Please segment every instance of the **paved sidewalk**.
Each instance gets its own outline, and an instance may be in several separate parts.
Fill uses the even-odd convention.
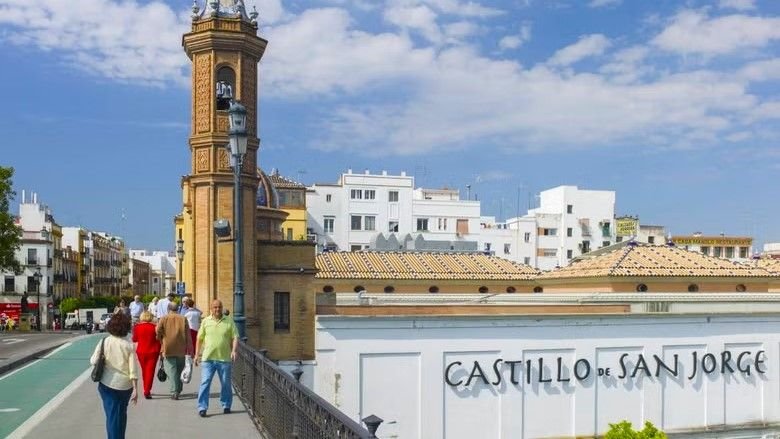
[[[127,438],[157,438],[180,437],[196,438],[205,437],[238,438],[256,438],[260,436],[240,400],[234,396],[232,414],[224,415],[219,403],[219,382],[217,376],[212,384],[208,418],[200,418],[197,413],[196,398],[201,368],[194,368],[192,383],[185,385],[180,401],[172,401],[168,394],[168,383],[156,381],[152,390],[153,399],[147,400],[140,394],[137,406],[129,406]],[[88,355],[86,354],[84,371],[63,391],[17,429],[9,438],[60,438],[65,437],[96,438],[105,437],[105,420],[101,402],[94,382],[89,379]],[[101,337],[92,337],[92,347]],[[78,355],[85,357],[83,349]]]

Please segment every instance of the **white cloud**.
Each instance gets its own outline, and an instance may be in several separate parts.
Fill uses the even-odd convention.
[[[609,76],[613,81],[621,83],[632,83],[638,81],[654,72],[653,67],[649,65],[645,61],[649,53],[649,49],[644,46],[634,46],[615,52],[611,57],[610,61],[600,67],[599,71]]]
[[[323,8],[292,15],[281,9],[267,18],[263,36],[271,41],[261,67],[260,81],[264,96],[279,101],[329,97],[312,146],[364,154],[418,154],[462,148],[487,147],[514,150],[584,148],[607,148],[619,145],[637,145],[647,149],[704,147],[749,131],[759,138],[766,133],[760,125],[770,123],[780,112],[777,104],[750,93],[752,82],[778,80],[778,59],[766,59],[729,67],[729,71],[676,71],[674,66],[654,64],[652,45],[639,44],[610,53],[610,42],[603,34],[589,35],[555,53],[549,62],[525,68],[518,61],[494,59],[467,45],[416,44],[404,31],[377,33],[359,30],[350,13],[342,8]],[[42,0],[32,7],[24,0],[0,0],[0,22],[9,26],[8,34],[16,41],[61,54],[94,74],[118,80],[158,84],[174,82],[188,85],[189,63],[180,47],[181,34],[190,28],[186,12],[178,15],[163,3],[117,3],[105,0]],[[443,27],[442,38],[460,38],[477,31],[472,21],[456,20]],[[571,67],[579,60],[602,54],[606,62],[586,72]],[[415,3],[408,8],[424,7],[441,13],[441,5]],[[436,20],[419,21],[419,29]],[[698,25],[711,25],[715,20],[706,19]]]
[[[652,43],[664,50],[686,54],[719,55],[731,53],[738,50],[764,47],[772,41],[780,38],[780,18],[770,18],[739,15],[733,15],[711,18],[703,12],[691,10],[685,10],[676,15],[665,29],[653,39]]]
[[[602,34],[590,34],[582,37],[575,43],[557,51],[548,61],[551,65],[568,66],[588,57],[602,54],[610,45],[610,41]]]
[[[486,18],[504,14],[502,10],[496,8],[488,7],[473,1],[443,0],[391,0],[391,2],[406,4],[426,4],[439,11],[446,14],[464,17]]]
[[[738,76],[749,81],[763,81],[780,80],[780,58],[774,58],[770,59],[752,62],[739,69]]]
[[[531,37],[531,26],[530,22],[523,22],[521,26],[519,34],[506,36],[500,39],[498,45],[501,50],[505,50],[516,49],[523,45],[526,42],[530,41]]]
[[[343,92],[353,93],[371,84],[410,76],[430,63],[435,54],[432,48],[416,49],[411,40],[403,35],[388,33],[372,34],[352,29],[351,17],[345,10],[334,8],[308,10],[291,21],[268,28],[267,37],[272,43],[264,56],[262,83],[266,93],[279,96],[301,96],[312,94]]]
[[[479,30],[479,26],[471,22],[465,21],[457,21],[459,22],[449,23],[443,26],[443,32],[447,37],[449,42],[456,43],[461,41],[470,36],[477,34]]]
[[[755,4],[755,0],[720,0],[718,6],[723,9],[734,9],[742,11],[749,10],[753,10],[756,8]]]
[[[384,19],[388,22],[393,24],[403,29],[409,29],[416,30],[429,41],[434,43],[438,43],[442,41],[442,34],[437,22],[437,14],[427,6],[423,5],[409,7],[393,7],[389,8],[384,11]]]
[[[589,7],[594,8],[619,5],[623,1],[621,0],[591,0],[591,1],[588,5]]]
[[[119,3],[108,0],[43,0],[32,2],[21,0],[0,0],[0,23],[9,26],[5,37],[13,43],[26,46],[32,46],[61,55],[73,66],[95,75],[122,81],[141,82],[158,85],[170,82],[186,83],[189,79],[188,71],[189,63],[180,46],[181,35],[189,29],[189,21],[184,13],[178,14],[165,4],[157,1],[144,4],[128,1]]]

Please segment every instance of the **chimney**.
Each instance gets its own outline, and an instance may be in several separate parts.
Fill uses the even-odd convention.
[[[364,172],[365,175],[370,175],[370,173],[369,169],[365,169]]]
[[[406,176],[406,171],[401,171],[401,176],[404,177]]]
[[[382,170],[382,174],[383,176],[387,176],[387,172],[386,170]]]

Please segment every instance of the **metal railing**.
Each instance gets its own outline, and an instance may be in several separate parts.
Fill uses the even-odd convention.
[[[237,394],[245,404],[258,429],[269,437],[275,439],[300,438],[323,439],[365,439],[376,438],[374,433],[382,420],[372,415],[364,420],[371,430],[366,429],[309,389],[298,382],[296,378],[285,372],[259,352],[250,347],[245,342],[240,342],[237,352],[237,358],[233,365],[233,384]]]

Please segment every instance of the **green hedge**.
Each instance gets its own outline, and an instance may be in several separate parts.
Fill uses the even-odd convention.
[[[608,439],[667,439],[667,435],[658,429],[650,422],[646,421],[643,429],[638,431],[633,429],[631,422],[625,420],[615,424],[609,424],[610,428],[603,438]]]

